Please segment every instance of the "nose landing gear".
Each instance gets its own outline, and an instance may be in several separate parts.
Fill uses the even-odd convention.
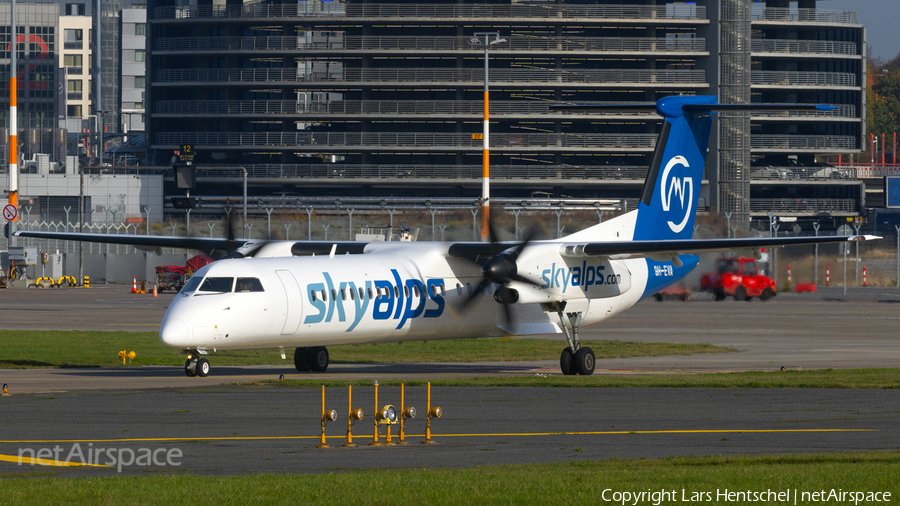
[[[211,368],[210,364],[208,360],[200,357],[198,352],[192,350],[188,352],[188,358],[185,364],[185,374],[189,377],[196,377],[194,376],[206,377],[209,375]]]
[[[582,312],[564,313],[564,304],[557,305],[557,310],[563,331],[566,337],[569,346],[562,351],[560,359],[560,364],[561,372],[565,375],[592,375],[595,368],[595,355],[591,348],[581,346],[579,340],[579,328],[582,316]]]

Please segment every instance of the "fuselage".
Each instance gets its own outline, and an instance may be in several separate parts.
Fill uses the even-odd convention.
[[[540,334],[560,332],[557,313],[549,306],[564,301],[567,311],[582,311],[582,326],[592,325],[627,308],[656,291],[646,293],[649,278],[654,286],[670,285],[693,268],[692,255],[684,256],[685,266],[674,271],[670,262],[661,270],[646,259],[567,258],[560,254],[558,242],[531,245],[518,259],[519,273],[540,286],[515,283],[508,285],[520,292],[521,303],[513,306],[514,323],[506,322],[501,306],[491,295],[499,286],[489,285],[479,299],[462,311],[458,309],[482,280],[479,266],[467,260],[446,256],[448,243],[377,243],[370,254],[352,255],[229,259],[218,261],[199,270],[171,304],[161,325],[160,340],[167,346],[186,349],[224,350],[314,346],[502,336],[513,334]]]

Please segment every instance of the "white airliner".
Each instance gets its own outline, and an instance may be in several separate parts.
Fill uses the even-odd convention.
[[[592,325],[625,310],[686,276],[698,263],[697,252],[734,249],[758,256],[759,248],[789,245],[877,239],[867,236],[691,240],[712,119],[715,110],[746,111],[757,109],[830,110],[829,106],[779,105],[719,105],[715,96],[667,97],[654,104],[556,106],[561,109],[606,109],[655,110],[664,122],[637,210],[556,240],[492,242],[336,242],[274,241],[40,232],[20,231],[18,236],[130,244],[150,248],[175,247],[224,252],[226,257],[199,270],[173,299],[160,326],[161,343],[187,352],[186,375],[208,376],[211,364],[203,355],[218,351],[270,348],[295,348],[294,361],[299,371],[325,371],[329,364],[328,345],[336,345],[564,333],[568,346],[561,352],[561,373],[591,375],[596,364],[593,351],[579,344],[579,327]]]

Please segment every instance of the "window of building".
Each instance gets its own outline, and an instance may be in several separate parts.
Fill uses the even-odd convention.
[[[67,117],[79,118],[82,117],[82,105],[67,105]]]
[[[75,99],[80,100],[83,96],[83,81],[79,80],[68,80],[67,85],[67,97],[70,99]]]
[[[135,35],[146,35],[146,23],[137,23],[135,26]]]
[[[146,86],[145,76],[135,76],[134,81],[134,87],[137,88],[145,88]]]
[[[143,110],[144,108],[144,102],[142,101],[140,102],[136,102],[134,105],[134,109],[138,109]]]
[[[67,69],[68,75],[81,75],[83,72],[83,55],[64,55],[64,65]]]
[[[143,50],[135,50],[135,62],[144,62],[145,60],[145,51]]]
[[[55,27],[39,26],[28,27],[30,34],[35,35],[34,39],[30,37],[28,47],[33,59],[37,58],[39,54],[44,54],[43,59],[47,54],[51,54],[56,51],[55,42]]]
[[[64,29],[64,49],[83,49],[83,29]]]
[[[81,16],[85,15],[85,4],[67,3],[66,6],[66,15],[71,16],[77,15]]]

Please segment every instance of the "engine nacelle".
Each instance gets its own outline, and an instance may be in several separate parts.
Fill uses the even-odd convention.
[[[530,272],[523,272],[520,264],[520,274],[541,284],[539,287],[516,282],[509,283],[508,288],[517,292],[519,304],[542,303],[560,300],[584,298],[590,299],[614,297],[627,292],[631,287],[631,274],[624,261],[601,258],[560,258],[558,262],[542,265]]]

